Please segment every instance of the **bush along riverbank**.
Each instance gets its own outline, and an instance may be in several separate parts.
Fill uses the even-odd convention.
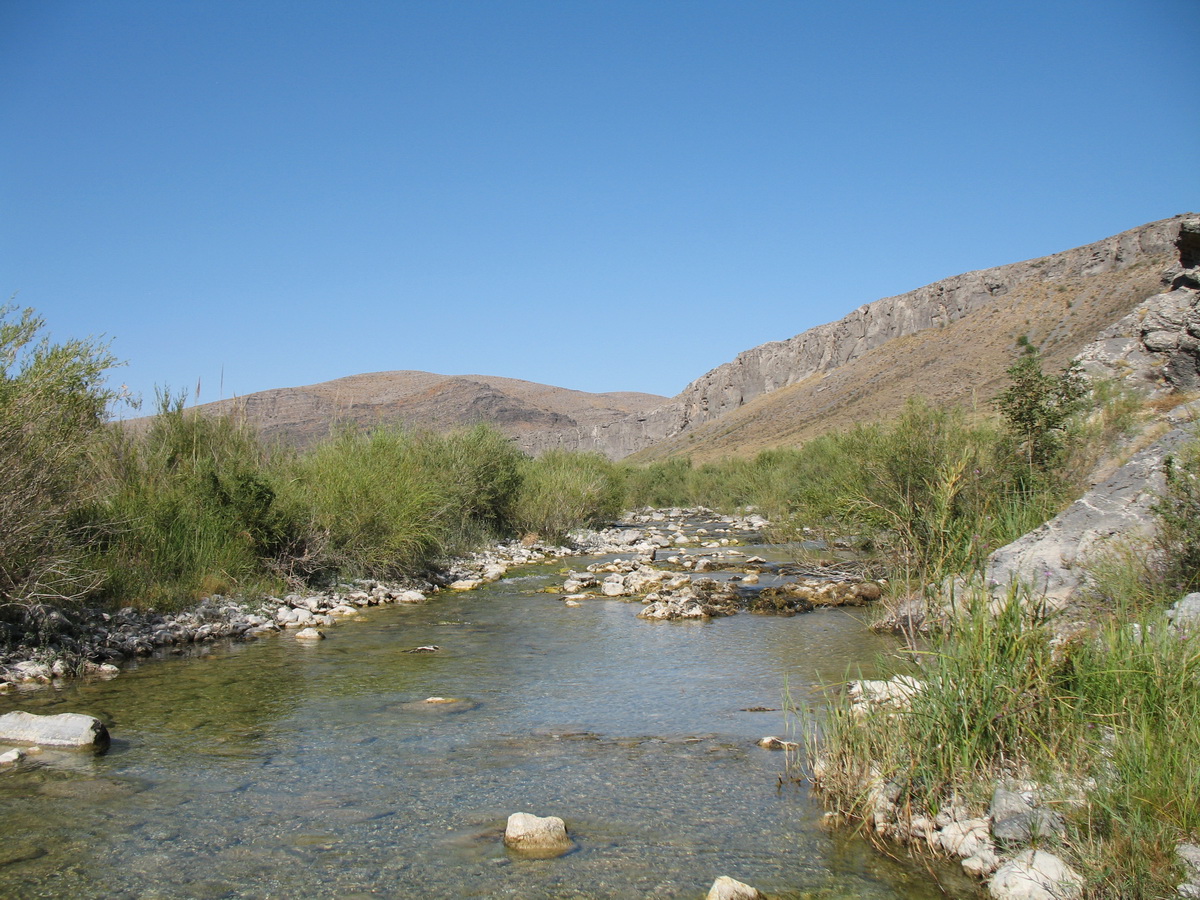
[[[366,607],[426,602],[441,593],[470,591],[503,578],[515,567],[544,564],[576,556],[635,555],[588,569],[656,573],[640,585],[643,591],[681,573],[674,597],[677,602],[701,595],[730,614],[739,607],[734,588],[741,579],[756,585],[760,573],[779,568],[734,548],[769,525],[761,516],[723,516],[706,509],[674,509],[630,514],[614,526],[602,530],[574,529],[563,544],[526,540],[498,541],[481,550],[447,561],[442,568],[400,581],[353,580],[325,590],[291,592],[283,596],[235,597],[212,595],[187,608],[169,614],[126,606],[112,613],[92,606],[65,610],[45,605],[25,608],[25,633],[0,653],[0,692],[53,685],[72,676],[114,678],[126,660],[158,654],[185,653],[195,646],[222,640],[249,640],[293,629],[305,638],[322,639],[324,630],[354,618]],[[860,589],[847,589],[837,593],[827,590],[818,603],[827,605],[861,604]],[[700,579],[692,591],[691,569],[699,573],[735,569],[742,573],[723,586],[710,579]],[[667,549],[672,555],[662,563],[675,571],[648,568],[657,552]],[[594,574],[571,574],[588,580],[572,590],[601,585]],[[623,585],[620,595],[609,587],[596,591],[596,596],[633,596]]]
[[[830,819],[852,822],[878,840],[899,840],[916,850],[960,857],[966,871],[985,879],[994,898],[1159,898],[1200,896],[1200,600],[1196,549],[1200,547],[1200,503],[1196,503],[1200,459],[1187,406],[1170,416],[1176,426],[1044,526],[994,554],[987,568],[972,578],[930,578],[926,592],[893,599],[888,623],[908,636],[908,649],[889,681],[852,681],[823,709],[806,711],[807,776],[830,806]]]

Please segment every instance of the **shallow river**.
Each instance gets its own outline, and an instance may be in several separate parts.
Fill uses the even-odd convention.
[[[638,604],[596,599],[572,609],[536,589],[550,582],[546,570],[417,607],[371,609],[364,620],[327,630],[329,640],[305,646],[289,635],[211,649],[205,656],[146,661],[113,680],[0,698],[0,711],[89,712],[107,721],[114,744],[104,757],[45,752],[0,775],[0,897],[211,898],[701,898],[718,874],[749,882],[773,898],[924,898],[971,895],[971,885],[941,866],[942,891],[924,864],[889,860],[858,840],[820,828],[821,808],[804,787],[785,780],[786,754],[758,749],[755,739],[789,731],[782,713],[742,711],[812,696],[813,685],[843,680],[849,663],[868,665],[890,642],[871,636],[843,609],[780,619],[744,614],[708,623],[636,620]],[[579,849],[557,860],[511,858],[500,842],[505,818],[516,810],[564,817]],[[444,706],[421,703],[430,695],[466,700]],[[433,655],[402,652],[427,643],[443,648]]]

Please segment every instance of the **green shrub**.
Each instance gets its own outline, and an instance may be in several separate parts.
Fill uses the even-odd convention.
[[[18,315],[11,305],[0,307],[0,473],[0,609],[43,601],[62,602],[81,597],[94,586],[94,576],[83,563],[70,521],[92,492],[88,473],[90,450],[106,418],[108,406],[116,394],[103,386],[104,372],[115,363],[106,346],[92,341],[70,341],[56,345],[40,334],[45,323],[28,308]]]
[[[140,432],[115,427],[99,460],[99,496],[80,518],[88,536],[87,548],[92,564],[105,575],[100,594],[113,604],[178,608],[211,593],[258,589],[267,585],[301,541],[300,523],[286,512],[277,499],[278,484],[262,444],[252,430],[232,417],[208,416],[184,409],[183,399],[161,395],[158,412]]]
[[[1177,454],[1168,457],[1164,463],[1165,484],[1163,492],[1154,507],[1158,523],[1157,542],[1163,561],[1160,580],[1180,593],[1195,590],[1200,583],[1200,444],[1193,442]]]
[[[514,510],[521,484],[525,456],[508,437],[490,426],[479,426],[442,435],[426,432],[414,434],[411,447],[415,464],[436,487],[442,501],[438,516],[446,532],[444,539],[447,549],[453,552],[466,551],[489,539],[506,536],[513,531]]]
[[[582,526],[603,524],[617,517],[621,511],[624,499],[622,480],[615,464],[598,453],[574,453],[558,450],[550,450],[537,459],[528,460],[524,465],[520,492],[513,513],[513,522],[519,532],[536,534],[547,540],[561,539],[571,530]]]
[[[346,432],[299,457],[290,465],[284,491],[290,508],[308,510],[308,531],[328,536],[328,563],[346,571],[380,577],[396,576],[422,570],[445,552],[454,528],[461,521],[445,480],[435,477],[429,465],[430,447],[420,445],[420,439],[402,430],[386,429],[370,434]]]

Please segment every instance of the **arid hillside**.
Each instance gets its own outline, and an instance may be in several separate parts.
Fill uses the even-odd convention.
[[[1137,331],[1128,319],[1146,299],[1163,291],[1165,269],[1190,265],[1196,217],[1188,214],[1140,226],[1094,243],[1044,257],[954,276],[905,293],[866,303],[840,319],[784,340],[763,344],[702,375],[673,399],[638,393],[593,394],[493,376],[447,376],[409,371],[363,374],[305,387],[271,390],[200,407],[204,411],[238,411],[268,439],[305,447],[346,423],[368,428],[387,423],[442,431],[483,422],[495,425],[533,455],[554,447],[600,451],[611,457],[647,461],[685,453],[698,461],[796,443],[823,432],[892,417],[910,396],[921,396],[939,404],[967,404],[985,410],[1001,388],[1022,336],[1041,348],[1049,367],[1061,367],[1109,330]]]
[[[558,444],[562,435],[595,428],[659,406],[667,399],[660,396],[633,392],[593,394],[507,378],[471,375],[445,376],[412,370],[357,375],[303,387],[275,389],[197,407],[206,413],[233,412],[242,415],[270,441],[301,447],[314,443],[346,424],[366,428],[397,424],[440,431],[483,423],[490,423],[512,437],[527,452],[536,453]]]
[[[890,340],[854,360],[759,396],[723,414],[656,443],[636,454],[634,461],[647,461],[685,453],[700,462],[732,454],[747,455],[769,447],[794,444],[821,433],[893,416],[911,396],[921,396],[941,405],[974,405],[985,408],[1005,384],[1005,371],[1022,351],[1016,341],[1022,336],[1041,348],[1048,368],[1060,369],[1094,340],[1100,331],[1161,290],[1160,273],[1170,257],[1156,255],[1117,272],[1033,282],[1015,288],[1004,297],[959,319]]]

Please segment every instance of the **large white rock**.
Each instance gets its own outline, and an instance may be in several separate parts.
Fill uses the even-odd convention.
[[[37,715],[21,711],[15,711],[0,716],[0,741],[35,744],[43,746],[102,750],[108,747],[110,738],[106,727],[100,720],[88,715],[72,713],[52,715]]]
[[[725,876],[721,876],[715,880],[707,895],[705,900],[765,900],[764,895],[753,887]]]
[[[561,855],[573,849],[574,844],[567,834],[564,821],[556,816],[540,817],[526,813],[513,813],[508,819],[503,841],[507,847],[524,855],[546,858]]]
[[[1044,851],[1030,849],[1024,851],[998,869],[987,887],[993,900],[1077,900],[1082,897],[1082,880],[1077,873],[1056,856]]]

